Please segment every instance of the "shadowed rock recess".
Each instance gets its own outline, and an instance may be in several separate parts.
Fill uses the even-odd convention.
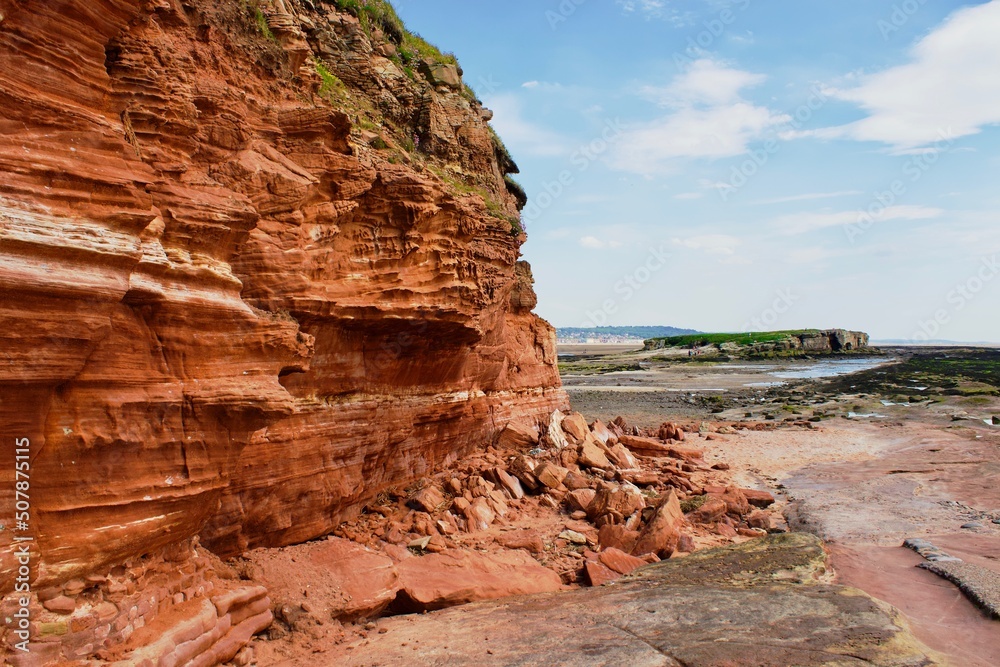
[[[26,665],[112,654],[125,641],[146,645],[147,664],[213,664],[229,660],[271,619],[266,593],[215,572],[215,555],[232,556],[253,547],[286,545],[325,535],[383,490],[412,482],[481,445],[512,421],[532,425],[567,403],[558,379],[553,328],[535,315],[530,269],[519,261],[521,189],[506,176],[517,168],[486,122],[491,115],[462,83],[455,60],[388,23],[338,10],[339,3],[303,0],[0,0],[0,429],[0,524],[14,526],[14,438],[30,439],[31,551],[31,654],[12,648],[20,640],[10,623],[0,626],[9,661]],[[18,608],[14,531],[0,531],[2,615],[10,619]]]

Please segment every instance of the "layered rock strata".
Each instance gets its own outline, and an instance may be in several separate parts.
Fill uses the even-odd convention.
[[[493,437],[509,422],[531,424],[567,402],[558,381],[553,329],[530,312],[535,303],[527,267],[519,263],[518,197],[504,177],[516,168],[484,120],[490,115],[465,88],[446,79],[459,68],[446,62],[414,68],[400,62],[390,37],[332,4],[277,0],[273,4],[192,0],[0,0],[0,401],[0,523],[14,527],[16,438],[30,447],[30,572],[35,591],[91,575],[201,535],[203,545],[228,556],[250,547],[289,544],[325,534],[380,491],[407,483]],[[0,593],[11,592],[17,576],[12,529],[0,532]]]

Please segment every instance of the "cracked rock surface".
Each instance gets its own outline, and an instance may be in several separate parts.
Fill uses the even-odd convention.
[[[865,665],[908,666],[941,664],[936,656],[909,633],[894,610],[856,589],[827,584],[826,555],[819,540],[803,533],[768,537],[738,546],[712,550],[647,566],[613,585],[556,595],[548,594],[476,604],[419,616],[398,617],[380,623],[379,633],[353,644],[337,656],[324,656],[324,665],[410,665],[417,656],[423,665],[565,665],[695,666],[749,664],[760,665]]]

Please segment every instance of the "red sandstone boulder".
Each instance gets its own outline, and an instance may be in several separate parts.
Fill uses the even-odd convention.
[[[521,499],[525,495],[523,487],[518,479],[501,468],[495,467],[489,473],[490,477],[498,487],[504,491],[511,499]]]
[[[535,554],[540,554],[544,552],[544,542],[542,538],[535,530],[523,529],[502,533],[495,538],[497,542],[506,548],[511,549],[523,549]]]
[[[291,547],[295,555],[295,569],[288,569],[286,559],[270,558],[267,549],[249,553],[248,558],[260,568],[262,580],[268,582],[270,596],[276,600],[300,600],[303,589],[325,589],[334,592],[334,603],[330,611],[332,617],[347,620],[378,616],[395,597],[398,586],[398,576],[393,560],[350,541],[338,538],[329,538],[322,541]]]
[[[394,611],[406,613],[434,610],[475,601],[559,590],[563,586],[560,577],[554,572],[545,568],[523,551],[511,551],[488,555],[467,551],[449,550],[442,553],[407,559],[398,565],[401,590],[393,606]]]
[[[599,420],[595,420],[590,426],[590,430],[595,437],[602,443],[606,445],[614,445],[617,441],[617,437]]]
[[[428,486],[417,492],[409,502],[410,506],[421,511],[432,514],[442,507],[447,501],[442,492],[437,488],[433,486]]]
[[[552,413],[545,435],[546,445],[552,448],[559,449],[563,449],[569,445],[568,439],[562,427],[562,422],[566,416],[561,412],[557,410]]]
[[[639,536],[639,532],[634,530],[629,530],[625,526],[608,524],[601,527],[598,533],[598,544],[603,549],[607,549],[614,548],[630,554],[634,548]]]
[[[582,467],[604,469],[610,469],[613,467],[604,451],[599,447],[596,438],[588,433],[583,440],[579,447],[577,463]]]
[[[703,459],[704,455],[704,451],[691,448],[684,448],[677,446],[669,446],[669,456],[689,462],[699,461]]]
[[[534,475],[543,486],[549,489],[559,489],[562,485],[563,481],[570,470],[548,462],[544,462],[536,467],[534,471]]]
[[[541,485],[534,473],[537,466],[536,462],[532,459],[526,456],[521,455],[513,458],[508,465],[508,472],[519,480],[525,489],[532,492],[538,491]]]
[[[538,431],[535,427],[517,423],[512,423],[507,425],[501,433],[498,440],[499,446],[505,449],[520,450],[529,449],[538,443],[539,437]]]
[[[590,489],[594,487],[595,481],[591,478],[584,474],[570,470],[567,474],[563,481],[563,485],[569,490]]]
[[[774,496],[769,492],[750,489],[739,489],[746,498],[749,503],[755,507],[763,509],[768,507],[776,502]]]
[[[727,487],[720,498],[726,505],[726,513],[738,518],[744,516],[750,512],[750,505],[746,497],[741,490],[735,487]]]
[[[727,508],[727,503],[720,498],[712,496],[708,498],[699,508],[687,514],[687,518],[692,522],[697,523],[708,524],[713,523],[726,514]]]
[[[593,502],[598,492],[588,488],[571,491],[567,494],[564,500],[568,507],[572,510],[578,510],[586,512],[588,508]]]
[[[772,528],[772,522],[769,514],[761,510],[757,509],[750,513],[746,518],[746,522],[750,527],[770,531]]]
[[[561,426],[570,444],[579,444],[590,433],[585,419],[583,415],[577,412],[572,412],[562,419]]]
[[[646,507],[645,499],[639,489],[630,484],[608,486],[598,490],[593,501],[587,509],[589,516],[594,520],[605,515],[612,514],[619,521],[632,515]]]
[[[641,532],[632,553],[637,556],[652,552],[661,558],[668,558],[676,550],[680,537],[680,530],[684,523],[684,516],[675,492],[671,490],[666,498],[657,507],[656,512]]]
[[[600,552],[598,559],[601,564],[618,574],[625,575],[629,574],[638,568],[646,564],[646,562],[619,549],[612,547]]]
[[[593,587],[600,586],[620,578],[621,574],[614,571],[597,561],[586,561],[584,567],[588,583]]]
[[[620,443],[616,443],[611,448],[608,456],[619,469],[627,470],[628,469],[637,469],[639,464],[635,457],[627,447]]]
[[[496,513],[485,498],[480,497],[475,499],[463,512],[468,523],[468,528],[469,532],[481,531],[489,528],[496,518]]]

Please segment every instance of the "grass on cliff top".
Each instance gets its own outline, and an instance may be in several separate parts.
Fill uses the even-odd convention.
[[[373,27],[380,29],[390,40],[399,47],[399,52],[402,62],[407,65],[416,60],[427,59],[437,62],[452,64],[458,64],[454,54],[441,52],[439,48],[427,41],[418,34],[408,30],[390,2],[386,0],[334,0],[334,4],[342,11],[350,13],[359,19],[363,28],[370,35]]]
[[[713,345],[719,346],[726,343],[734,343],[739,345],[748,346],[760,343],[777,342],[802,335],[819,333],[819,330],[811,329],[795,330],[764,332],[735,333],[693,334],[651,339],[647,342],[661,342],[664,347],[691,347]]]

